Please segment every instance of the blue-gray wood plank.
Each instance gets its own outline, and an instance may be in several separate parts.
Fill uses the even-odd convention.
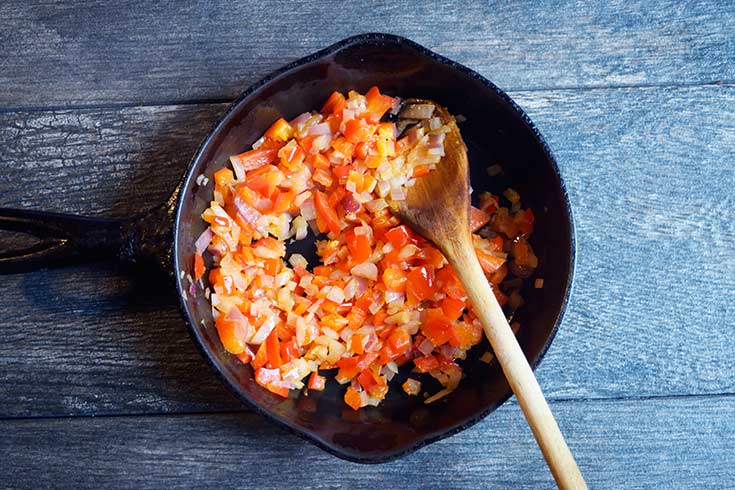
[[[641,1],[458,2],[448,1],[405,3],[383,0],[364,5],[354,3],[274,0],[270,2],[211,0],[195,2],[99,1],[51,2],[14,0],[0,3],[0,43],[5,52],[0,71],[0,105],[10,107],[120,103],[156,103],[208,99],[231,99],[250,84],[285,63],[357,33],[376,31],[400,34],[480,71],[506,90],[657,84],[696,84],[735,80],[735,20],[731,1]]]
[[[381,465],[359,465],[339,460],[250,414],[219,414],[158,417],[118,417],[0,421],[1,475],[17,489],[34,489],[60,486],[72,488],[173,488],[332,489],[553,489],[553,481],[517,405],[505,405],[490,417],[462,433],[429,446],[401,460]],[[735,397],[690,397],[639,401],[613,400],[552,402],[552,406],[571,447],[592,489],[650,490],[732,489],[735,445],[732,438]]]
[[[593,488],[727,488],[735,480],[733,394],[735,390],[735,312],[732,279],[735,275],[735,118],[735,8],[728,2],[678,2],[418,3],[410,7],[381,1],[363,9],[330,2],[275,2],[125,3],[6,1],[0,7],[0,205],[120,217],[160,202],[174,185],[197,143],[234,95],[273,68],[351,34],[379,29],[404,35],[476,69],[509,90],[540,127],[558,158],[573,201],[579,244],[575,290],[562,329],[537,374]],[[363,467],[341,462],[247,413],[210,373],[190,341],[169,294],[113,266],[81,267],[6,277],[0,301],[0,487],[59,486],[223,486],[245,477],[261,488],[362,486],[377,481],[386,486],[521,488],[549,487],[552,483],[516,406],[512,403],[472,429],[387,466]],[[321,29],[311,19],[339,11],[341,20]],[[292,457],[305,464],[284,478],[281,468]],[[0,234],[0,249],[20,242]]]

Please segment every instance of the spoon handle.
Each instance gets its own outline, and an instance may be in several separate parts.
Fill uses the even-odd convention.
[[[587,489],[586,483],[570,451],[528,362],[516,339],[498,302],[483,272],[469,240],[456,240],[451,248],[445,251],[447,256],[466,292],[480,321],[503,371],[520,405],[559,488],[564,489]]]

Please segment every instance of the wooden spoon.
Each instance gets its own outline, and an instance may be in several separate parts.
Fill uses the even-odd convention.
[[[444,146],[445,155],[434,171],[420,179],[408,190],[405,201],[390,203],[393,209],[403,221],[418,233],[435,244],[443,253],[463,285],[503,371],[523,411],[558,486],[562,489],[587,489],[586,484],[543,395],[539,385],[482,270],[475,253],[469,228],[470,194],[467,150],[454,119],[446,109],[430,101],[410,100],[405,103],[434,104],[435,113],[450,130],[445,137]]]

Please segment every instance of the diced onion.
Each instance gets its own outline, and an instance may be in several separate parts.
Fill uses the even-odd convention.
[[[310,135],[331,135],[331,129],[329,123],[324,123],[314,124],[309,128],[308,133]]]
[[[393,303],[396,302],[402,302],[405,296],[404,294],[400,292],[390,291],[386,291],[385,296],[385,300],[387,304]]]
[[[426,399],[424,401],[425,404],[430,404],[442,398],[452,392],[454,390],[447,389],[443,389]]]
[[[212,230],[208,227],[198,238],[195,243],[195,249],[196,253],[201,255],[206,249],[209,245],[213,236]]]
[[[252,225],[256,224],[259,219],[263,216],[259,211],[251,206],[247,202],[236,196],[233,202],[237,210],[238,214],[243,221]]]
[[[246,172],[242,164],[239,159],[234,156],[230,158],[230,162],[233,168],[235,175],[238,180],[245,180],[246,176]]]
[[[345,294],[345,300],[350,300],[355,297],[361,296],[367,289],[367,283],[364,278],[356,276],[349,281],[344,290]]]
[[[300,210],[301,214],[305,220],[310,221],[316,219],[316,210],[313,198],[307,198],[302,204]]]
[[[297,126],[302,124],[306,122],[311,116],[310,112],[305,112],[290,121],[290,125],[293,126]]]
[[[378,270],[376,265],[370,262],[367,262],[353,266],[350,271],[353,275],[364,278],[369,279],[374,281],[377,280]]]
[[[257,141],[253,143],[252,148],[254,149],[258,149],[265,141],[265,136],[260,137]]]
[[[422,354],[427,355],[431,354],[434,348],[434,346],[428,338],[424,338],[418,345],[417,348]]]
[[[415,255],[420,249],[416,245],[412,244],[407,244],[400,250],[398,254],[398,259],[405,260]]]
[[[343,289],[337,286],[333,286],[329,291],[326,298],[333,302],[340,304],[344,302],[345,298],[345,294]]]
[[[250,343],[257,345],[261,344],[268,336],[276,326],[279,319],[278,315],[272,313],[267,320],[258,328],[255,334],[251,339]]]

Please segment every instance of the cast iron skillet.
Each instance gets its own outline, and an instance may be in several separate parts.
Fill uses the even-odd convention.
[[[41,239],[39,244],[28,249],[0,254],[0,273],[21,272],[83,260],[115,257],[127,261],[154,260],[169,272],[179,293],[182,314],[204,357],[235,394],[252,409],[337,456],[354,462],[375,463],[394,459],[473,425],[503,403],[512,392],[496,363],[486,364],[477,359],[483,348],[475,348],[465,364],[466,377],[455,392],[435,404],[423,405],[422,398],[405,396],[398,387],[406,373],[393,380],[390,396],[377,408],[368,407],[355,412],[342,402],[342,387],[331,381],[324,393],[292,394],[287,400],[269,393],[254,382],[252,370],[224,351],[214,328],[209,305],[201,291],[194,296],[181,272],[191,273],[194,242],[206,225],[199,217],[211,198],[211,185],[201,188],[195,183],[200,173],[208,177],[225,165],[229,156],[245,150],[279,117],[292,118],[300,113],[318,108],[333,90],[366,90],[374,84],[389,95],[432,99],[467,118],[460,126],[470,154],[473,189],[500,193],[508,184],[518,190],[537,218],[532,243],[541,263],[536,276],[544,279],[543,290],[527,286],[523,294],[527,302],[514,316],[521,324],[518,339],[532,366],[537,365],[554,337],[568,299],[574,264],[574,238],[571,212],[565,188],[550,149],[524,112],[504,93],[482,76],[409,40],[394,35],[366,34],[352,37],[283,67],[246,90],[218,121],[195,154],[184,177],[171,198],[160,207],[127,220],[111,220],[18,210],[0,209],[0,228],[29,233]],[[504,176],[489,178],[485,168],[497,162],[505,168]]]

